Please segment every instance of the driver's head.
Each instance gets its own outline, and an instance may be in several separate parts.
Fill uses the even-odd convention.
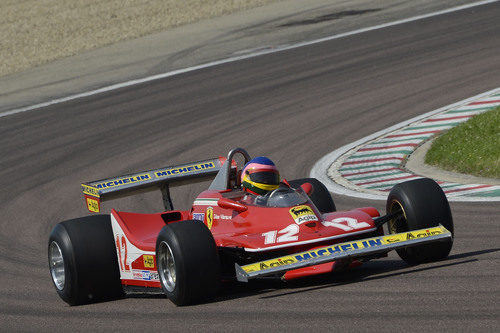
[[[241,182],[244,190],[251,193],[259,195],[264,195],[273,190],[279,187],[280,179],[279,173],[274,163],[268,157],[256,157],[247,163],[242,171],[241,178]]]

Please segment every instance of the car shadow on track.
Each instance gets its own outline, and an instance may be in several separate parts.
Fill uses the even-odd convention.
[[[446,260],[417,266],[411,266],[400,260],[374,260],[365,263],[361,266],[353,269],[309,277],[286,282],[274,278],[257,280],[252,280],[248,283],[228,282],[222,284],[217,297],[209,303],[214,303],[254,296],[259,295],[261,299],[267,299],[338,286],[404,275],[424,271],[449,267],[479,261],[474,257],[494,252],[500,251],[500,247],[490,249],[468,252],[450,255]],[[138,292],[127,293],[126,298],[167,298],[160,289],[155,293],[144,293]],[[456,260],[468,258],[469,259],[457,261]],[[274,293],[271,295],[266,295],[270,293]]]
[[[259,280],[251,281],[247,284],[241,283],[228,283],[221,291],[215,302],[219,302],[234,299],[242,298],[261,294],[261,299],[273,298],[336,286],[356,283],[373,280],[381,279],[435,269],[439,269],[478,261],[477,256],[500,251],[500,247],[483,250],[450,255],[448,258],[442,261],[415,266],[411,266],[401,260],[376,260],[368,262],[357,268],[285,282],[273,279],[267,280]],[[279,294],[265,295],[271,292],[275,292]],[[470,258],[465,260],[456,261],[456,259]],[[284,292],[278,292],[281,288]]]

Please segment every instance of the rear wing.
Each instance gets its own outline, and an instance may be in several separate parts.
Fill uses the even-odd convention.
[[[133,195],[157,189],[162,190],[164,204],[167,210],[172,210],[173,208],[169,193],[169,187],[204,181],[212,179],[218,172],[222,168],[225,158],[220,157],[212,159],[162,168],[106,179],[84,183],[81,184],[87,207],[90,212],[99,212],[101,208],[101,202],[126,196]]]

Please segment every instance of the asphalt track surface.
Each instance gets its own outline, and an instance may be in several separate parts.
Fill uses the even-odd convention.
[[[286,284],[266,282],[226,287],[214,303],[178,308],[162,297],[135,297],[87,306],[69,307],[57,296],[49,276],[46,254],[48,234],[58,221],[87,214],[78,182],[222,155],[235,146],[243,146],[253,155],[267,155],[277,162],[282,175],[288,179],[306,177],[315,161],[332,150],[401,121],[500,86],[500,5],[496,3],[319,44],[206,69],[162,80],[3,118],[0,123],[1,138],[0,199],[0,317],[2,330],[160,330],[325,330],[499,331],[500,295],[500,231],[498,203],[451,203],[456,228],[454,249],[446,261],[409,267],[392,252],[388,258],[371,262],[349,272]],[[161,210],[161,197],[158,192],[139,197],[123,199],[104,205],[130,211],[148,212]],[[175,206],[185,209],[202,186],[177,188],[173,193]],[[384,202],[335,196],[338,209],[370,205],[384,210]]]

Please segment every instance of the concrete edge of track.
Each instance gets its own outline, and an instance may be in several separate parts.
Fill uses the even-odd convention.
[[[486,182],[473,184],[464,182],[448,181],[444,173],[435,172],[431,175],[425,174],[425,168],[407,168],[406,164],[410,156],[420,147],[432,139],[442,131],[453,127],[475,115],[492,109],[500,105],[500,87],[410,119],[375,133],[332,151],[316,162],[309,175],[322,181],[331,193],[361,198],[379,200],[385,200],[391,187],[398,183],[408,180],[429,177],[435,179],[442,187],[450,201],[500,201],[500,187],[497,182]]]

